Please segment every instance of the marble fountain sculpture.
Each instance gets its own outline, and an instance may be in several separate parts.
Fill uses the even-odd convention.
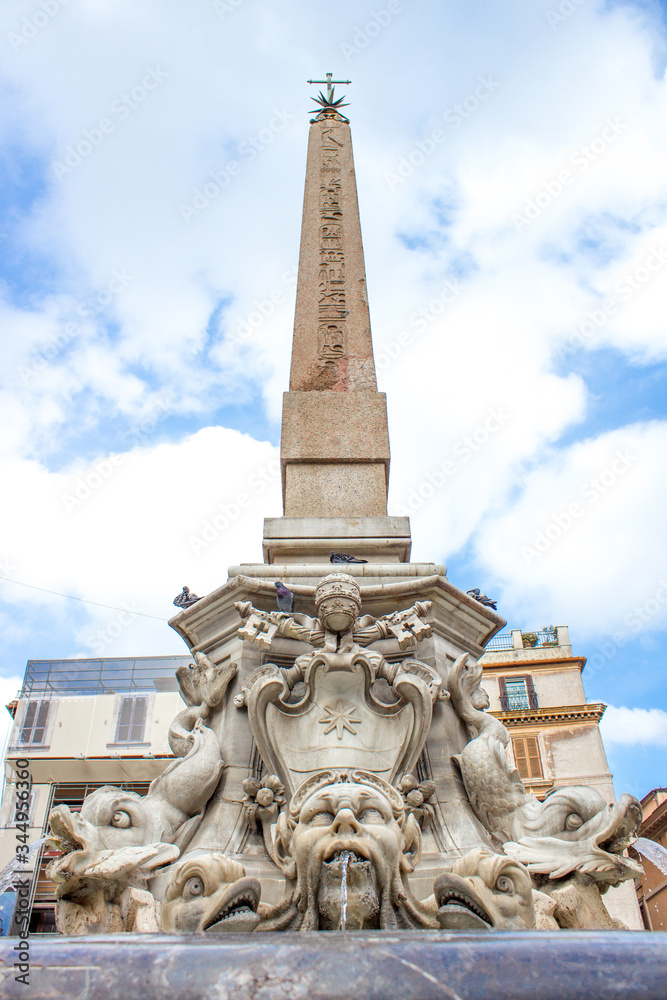
[[[64,853],[49,865],[57,890],[57,927],[64,934],[130,932],[255,933],[306,930],[436,928],[486,930],[573,927],[616,928],[603,903],[604,891],[637,874],[638,864],[624,854],[640,825],[640,803],[628,794],[611,806],[587,786],[560,787],[541,802],[527,792],[505,753],[509,738],[505,727],[485,710],[489,701],[480,684],[482,669],[467,651],[454,658],[432,656],[432,601],[422,600],[375,617],[362,613],[360,586],[348,573],[329,573],[315,586],[297,588],[314,603],[315,617],[260,609],[247,600],[231,601],[244,582],[238,576],[204,601],[227,605],[207,617],[219,627],[237,617],[228,638],[243,651],[263,651],[267,662],[245,666],[197,652],[192,666],[176,671],[185,706],[170,725],[169,742],[176,757],[143,797],[109,786],[94,790],[78,815],[61,804],[50,814],[51,843]],[[286,666],[284,654],[271,663],[271,650],[286,643],[303,650]],[[266,605],[270,583],[251,581]]]
[[[489,639],[506,624],[493,607],[452,585],[443,566],[410,562],[410,520],[386,514],[390,453],[385,395],[377,389],[350,131],[330,75],[310,127],[290,384],[284,399],[281,452],[284,517],[265,520],[264,563],[230,568],[228,582],[199,600],[184,587],[172,625],[192,650],[193,664],[176,672],[185,706],[170,725],[169,742],[175,757],[142,797],[109,785],[92,792],[77,815],[61,804],[50,816],[51,844],[62,852],[48,870],[57,887],[56,927],[64,934],[143,932],[222,934],[331,930],[616,928],[603,900],[606,890],[634,877],[640,867],[625,854],[642,820],[639,802],[627,794],[611,805],[589,786],[558,787],[541,802],[526,790],[508,758],[509,733],[488,709],[479,660]],[[294,593],[295,611],[275,610],[278,578]],[[328,561],[345,561],[347,572],[332,572]]]

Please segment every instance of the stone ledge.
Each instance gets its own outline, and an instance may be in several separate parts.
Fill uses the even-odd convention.
[[[330,551],[343,551],[374,562],[406,562],[410,559],[411,543],[409,518],[382,515],[374,517],[298,517],[266,518],[264,522],[263,541],[263,553],[266,564],[324,562],[328,557]]]
[[[568,724],[574,721],[584,721],[599,722],[604,714],[607,706],[602,703],[590,703],[585,705],[575,706],[553,707],[507,711],[495,710],[488,712],[502,721],[505,726],[510,727],[525,725],[550,723],[551,724]]]
[[[0,962],[4,967],[2,996],[8,1000],[30,996],[30,1000],[59,1000],[63,997],[78,996],[100,1000],[203,1000],[209,998],[283,1000],[301,998],[312,1000],[378,1000],[566,1000],[663,1000],[667,994],[667,951],[664,934],[645,932],[507,932],[373,931],[168,936],[164,935],[119,935],[64,938],[53,935],[30,937],[29,989],[14,980],[17,938],[3,938],[0,943]]]
[[[354,577],[363,579],[388,577],[406,579],[415,577],[446,576],[447,566],[430,563],[389,563],[369,562],[365,564],[334,564],[322,562],[307,564],[244,564],[229,567],[228,572],[229,577],[244,576],[274,580],[278,579],[299,578],[319,579],[331,573],[345,573]]]

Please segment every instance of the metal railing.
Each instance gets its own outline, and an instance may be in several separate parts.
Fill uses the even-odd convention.
[[[523,693],[517,693],[509,695],[500,695],[500,703],[502,711],[519,711],[537,709],[539,706],[537,696],[535,691]]]
[[[504,633],[500,633],[491,638],[485,647],[487,651],[513,649],[513,642],[511,633],[506,632]]]
[[[527,631],[521,633],[523,648],[538,648],[558,645],[558,640],[555,628],[546,627],[532,632]]]
[[[175,674],[177,667],[188,664],[192,658],[188,655],[158,657],[116,658],[96,658],[76,660],[28,660],[20,697],[48,699],[55,696],[92,695],[178,689]]]

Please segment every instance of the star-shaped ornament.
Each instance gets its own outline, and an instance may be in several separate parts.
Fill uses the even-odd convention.
[[[356,706],[348,702],[340,700],[336,702],[335,707],[329,706],[324,706],[325,716],[318,721],[326,726],[324,733],[326,735],[334,729],[336,729],[338,740],[342,739],[344,729],[354,734],[353,724],[360,724],[362,720],[354,717]]]

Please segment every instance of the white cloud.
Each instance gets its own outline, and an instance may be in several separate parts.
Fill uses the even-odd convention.
[[[280,513],[280,475],[276,448],[238,432],[222,428],[206,428],[178,443],[136,448],[128,452],[101,457],[87,465],[78,463],[58,473],[49,472],[35,462],[17,461],[4,465],[2,480],[14,484],[4,501],[5,517],[0,535],[0,551],[8,568],[5,577],[115,607],[118,611],[87,606],[88,623],[77,630],[74,645],[64,655],[125,655],[182,650],[182,640],[166,626],[166,620],[176,613],[171,601],[185,583],[201,596],[225,582],[227,566],[243,561],[261,561],[262,517]],[[58,607],[62,599],[0,581],[1,594],[15,616],[46,603]],[[162,624],[141,615],[162,617]]]
[[[580,635],[622,631],[629,637],[632,633],[664,629],[667,618],[667,591],[662,530],[662,499],[667,489],[667,470],[655,458],[667,449],[667,422],[627,426],[547,455],[537,467],[524,473],[520,493],[509,506],[489,515],[480,525],[475,541],[479,561],[496,580],[503,582],[505,601],[525,621],[535,621],[547,607],[551,617],[574,626]],[[636,609],[646,606],[651,611],[637,620]]]
[[[413,514],[414,558],[441,560],[468,546],[503,598],[501,608],[531,624],[557,617],[592,635],[612,628],[653,597],[662,570],[660,530],[665,483],[653,456],[666,446],[664,425],[614,411],[613,425],[559,451],[559,437],[584,419],[591,400],[570,343],[577,336],[585,349],[609,344],[639,364],[665,358],[666,272],[645,262],[667,244],[665,81],[657,72],[665,30],[656,11],[587,0],[558,28],[546,20],[553,0],[482,3],[483,17],[431,0],[408,6],[347,65],[341,48],[365,21],[356,2],[314,6],[301,0],[279,10],[270,0],[242,3],[221,18],[209,1],[70,4],[6,61],[3,135],[48,178],[32,207],[11,217],[10,238],[41,261],[0,295],[7,361],[0,405],[5,477],[17,491],[3,494],[4,550],[18,566],[18,579],[117,606],[126,599],[160,614],[184,582],[200,593],[223,582],[228,564],[260,557],[261,517],[280,512],[277,480],[197,559],[187,537],[239,493],[255,468],[267,468],[276,450],[224,427],[157,445],[168,421],[158,419],[128,452],[128,436],[162,406],[174,419],[193,414],[202,425],[227,421],[227,410],[262,393],[269,421],[277,421],[287,382],[294,286],[287,276],[297,260],[306,136],[307,80],[327,64],[354,81],[350,96],[371,309],[378,358],[407,329],[413,340],[379,376],[389,398],[393,463],[391,506],[405,505],[448,462],[455,468]],[[520,550],[613,461],[617,448],[635,450],[642,459],[548,551],[527,563]],[[140,618],[103,648],[114,653],[163,650],[164,626]],[[124,457],[107,482],[68,515],[61,498],[113,453]],[[50,165],[107,116],[115,127],[60,181]],[[242,169],[188,224],[179,210],[234,159]],[[436,129],[447,134],[401,184],[391,187],[384,176]],[[115,614],[100,609],[72,640],[72,653],[106,641]],[[152,66],[168,74],[125,115],[113,109]],[[36,612],[49,597],[3,589],[12,612]],[[499,84],[466,118],[454,110],[474,94],[481,76]],[[282,301],[240,342],[237,333],[277,289]],[[21,31],[24,9],[7,3],[0,12],[0,32]],[[540,210],[528,226],[512,221],[532,200]],[[43,353],[48,363],[26,381],[20,371]],[[118,271],[132,277],[99,309]],[[460,283],[453,302],[440,300],[446,280]],[[492,412],[508,414],[492,432],[486,426]],[[562,170],[573,176],[558,192]]]
[[[629,746],[638,745],[644,745],[667,746],[667,712],[659,708],[647,709],[620,707],[609,705],[600,724],[601,733],[605,743]]]

